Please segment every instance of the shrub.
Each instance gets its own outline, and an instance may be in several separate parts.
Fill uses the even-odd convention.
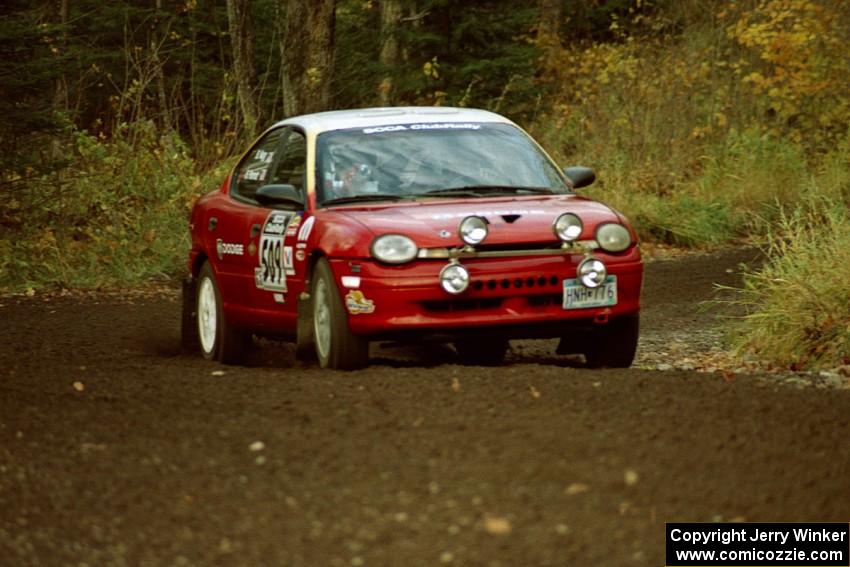
[[[142,121],[122,127],[113,139],[106,141],[83,132],[76,132],[64,151],[70,154],[71,165],[57,172],[33,179],[22,187],[5,205],[0,226],[0,290],[10,291],[43,287],[92,287],[133,283],[152,278],[168,278],[180,272],[188,245],[187,218],[191,205],[200,194],[215,188],[223,173],[219,170],[203,175],[198,174],[183,142],[173,133],[160,134],[151,122]]]

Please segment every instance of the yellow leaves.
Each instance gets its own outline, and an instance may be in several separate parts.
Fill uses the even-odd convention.
[[[422,70],[424,75],[430,79],[439,79],[439,65],[436,55],[431,60],[424,63]]]
[[[755,92],[762,92],[770,82],[762,73],[758,72],[753,72],[745,76],[742,80],[743,82],[752,84]]]
[[[314,66],[307,69],[306,74],[306,82],[309,88],[315,88],[325,79],[324,74],[319,67]]]

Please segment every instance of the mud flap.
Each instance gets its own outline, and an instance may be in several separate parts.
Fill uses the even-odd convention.
[[[196,281],[190,274],[182,280],[182,310],[181,321],[181,347],[186,352],[193,353],[200,351],[200,346],[197,327],[196,296]]]
[[[312,303],[310,294],[304,292],[298,297],[297,312],[296,343],[295,354],[297,360],[312,362],[317,360],[313,336]]]

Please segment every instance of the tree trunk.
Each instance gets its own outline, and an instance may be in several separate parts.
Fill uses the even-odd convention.
[[[325,110],[331,106],[331,84],[333,73],[335,14],[336,0],[314,0],[307,2],[300,0],[284,0],[285,4],[279,8],[279,25],[281,32],[281,68],[284,108],[284,114],[288,116]]]
[[[259,113],[256,98],[256,73],[253,58],[253,29],[250,6],[250,0],[227,0],[227,11],[233,59],[233,68],[237,84],[237,92],[245,133],[252,138],[256,133],[259,117]]]
[[[563,0],[539,0],[539,14],[537,38],[537,43],[542,52],[541,65],[541,70],[545,75],[556,69],[562,46],[560,31],[563,13]]]
[[[167,99],[163,66],[164,64],[160,57],[160,52],[163,42],[159,32],[160,24],[160,18],[162,11],[162,0],[156,0],[156,11],[150,37],[150,46],[152,70],[153,71],[158,103],[159,109],[160,125],[167,130],[173,127],[170,110]]]
[[[54,82],[54,92],[53,105],[54,109],[61,112],[69,110],[69,94],[67,76],[64,71],[65,64],[60,64],[64,69],[56,78]],[[61,57],[65,57],[68,43],[68,32],[67,27],[69,23],[69,5],[68,0],[58,0],[56,6],[58,9],[58,19],[59,23],[63,28],[59,38],[59,53]]]
[[[378,95],[379,105],[388,106],[395,102],[394,84],[393,77],[397,71],[401,54],[400,43],[397,36],[402,14],[401,0],[382,0],[380,4],[381,28],[381,46],[379,59],[384,75],[378,88]]]

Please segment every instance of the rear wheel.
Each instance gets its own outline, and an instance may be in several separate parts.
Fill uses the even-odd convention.
[[[228,324],[224,315],[220,291],[210,264],[206,262],[200,270],[196,290],[196,312],[198,341],[204,357],[209,360],[216,360],[225,364],[237,364],[241,363],[251,340],[251,335]]]
[[[318,360],[322,368],[349,370],[361,368],[368,364],[369,341],[351,332],[348,326],[348,317],[336,286],[330,266],[325,258],[321,258],[316,265],[313,277],[312,299],[313,339]]]
[[[509,346],[509,340],[499,339],[491,340],[483,339],[476,341],[472,340],[458,341],[454,345],[463,364],[469,365],[490,366],[497,366],[503,363],[505,357]]]
[[[584,353],[588,366],[595,368],[605,367],[614,368],[626,368],[632,365],[636,352],[639,334],[639,315],[635,314],[617,319],[612,321],[595,333]]]

